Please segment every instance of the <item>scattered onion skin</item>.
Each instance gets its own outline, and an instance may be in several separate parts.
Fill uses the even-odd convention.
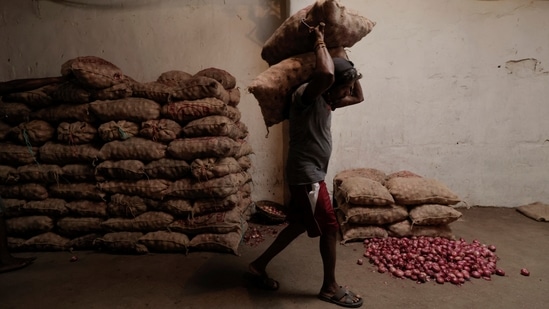
[[[370,263],[375,265],[378,272],[383,273],[387,272],[396,278],[410,279],[420,283],[434,281],[440,284],[449,283],[456,285],[461,285],[473,278],[491,280],[492,275],[500,275],[505,272],[495,266],[499,258],[495,253],[495,246],[482,244],[477,239],[469,243],[462,238],[458,240],[453,240],[440,237],[412,236],[414,237],[399,237],[373,238],[364,240],[365,251],[363,255]]]

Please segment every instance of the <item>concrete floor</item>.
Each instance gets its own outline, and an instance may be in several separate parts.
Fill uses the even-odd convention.
[[[265,249],[272,237],[254,247],[242,243],[240,256],[217,253],[195,252],[188,255],[174,254],[150,254],[142,256],[116,255],[85,251],[76,253],[80,260],[70,263],[71,254],[67,252],[46,252],[34,253],[38,258],[34,264],[24,269],[0,275],[0,308],[180,308],[341,308],[316,299],[322,276],[317,239],[310,239],[303,235],[275,259],[268,269],[271,275],[280,281],[281,289],[275,293],[252,288],[243,276],[249,262]],[[506,271],[506,277],[494,276],[492,280],[475,279],[460,286],[430,282],[421,284],[375,272],[370,264],[356,265],[363,252],[363,244],[357,243],[338,247],[338,283],[350,286],[365,297],[364,308],[549,308],[549,223],[533,221],[511,208],[475,207],[469,209],[460,208],[463,218],[451,224],[454,234],[470,242],[477,238],[481,243],[497,245],[498,266]],[[529,268],[531,275],[527,277],[518,274],[523,267]],[[26,253],[17,253],[18,257],[31,255]]]

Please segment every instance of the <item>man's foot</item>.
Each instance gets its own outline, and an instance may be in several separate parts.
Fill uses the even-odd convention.
[[[340,286],[338,290],[333,294],[326,293],[321,291],[318,296],[318,298],[324,301],[333,303],[343,307],[356,308],[362,306],[364,300],[360,296],[354,293],[345,287]]]
[[[251,264],[248,266],[250,278],[253,281],[254,285],[262,289],[274,291],[279,289],[279,282],[269,277],[265,271],[262,272],[258,270]]]

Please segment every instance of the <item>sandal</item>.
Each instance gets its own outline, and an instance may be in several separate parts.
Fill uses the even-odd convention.
[[[254,286],[267,290],[274,291],[279,289],[279,282],[271,278],[265,273],[260,273],[252,267],[249,267],[249,271],[247,274],[250,280],[253,282]]]
[[[344,287],[340,287],[340,288],[335,294],[331,296],[321,292],[318,296],[318,298],[324,301],[332,303],[344,307],[353,308],[357,308],[363,305],[363,299],[351,291]],[[358,301],[354,300],[358,299]]]

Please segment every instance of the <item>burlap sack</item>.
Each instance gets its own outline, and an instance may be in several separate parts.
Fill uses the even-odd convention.
[[[108,160],[101,163],[97,165],[96,170],[97,175],[104,177],[105,179],[134,180],[145,178],[145,164],[138,160],[128,160],[112,161]]]
[[[237,173],[243,170],[242,169],[234,157],[226,157],[224,158],[200,158],[196,159],[190,164],[191,172],[195,179],[200,180],[206,180],[221,177],[228,175],[232,173]]]
[[[68,210],[66,201],[62,199],[52,198],[48,198],[41,201],[29,201],[21,206],[21,213],[27,215],[41,215],[48,216],[54,218],[58,218],[64,216],[68,214]]]
[[[3,198],[2,196],[1,200],[3,203],[4,208],[3,213],[4,218],[8,218],[19,217],[24,215],[22,208],[26,205],[27,201],[20,199],[13,199]]]
[[[455,237],[449,225],[430,225],[426,226],[416,225],[412,225],[409,220],[402,220],[404,221],[397,222],[387,226],[387,229],[389,233],[389,236],[398,237],[424,236],[427,237],[440,237],[449,239],[453,240]]]
[[[183,71],[177,70],[173,70],[162,73],[157,79],[157,82],[170,86],[175,87],[182,83],[186,80],[191,79],[193,75],[189,73]]]
[[[191,175],[190,170],[190,165],[186,161],[174,159],[163,158],[158,160],[152,161],[145,166],[145,173],[149,178],[156,179],[179,180],[177,179],[185,178]]]
[[[101,158],[104,160],[140,160],[146,162],[160,159],[165,157],[167,146],[157,142],[142,138],[137,137],[133,137],[122,141],[117,140],[105,143],[100,150]]]
[[[353,169],[348,169],[340,171],[335,175],[333,179],[334,187],[335,188],[341,184],[346,178],[353,177],[360,177],[370,179],[378,182],[382,184],[385,184],[386,175],[383,171],[373,168],[351,168]]]
[[[46,183],[46,184],[53,183],[58,183],[63,174],[62,168],[57,165],[40,164],[33,164],[29,165],[21,166],[17,168],[17,173],[20,181],[23,182]]]
[[[17,168],[9,166],[4,165],[0,165],[0,183],[7,185],[12,185],[17,184],[20,178]]]
[[[39,146],[52,139],[53,139],[55,132],[55,128],[45,121],[39,120],[32,120],[30,121],[21,123],[17,126],[12,128],[11,134],[20,144],[24,145],[28,145]]]
[[[352,224],[367,225],[373,225],[380,226],[404,220],[408,217],[408,211],[406,207],[398,205],[391,205],[387,207],[351,207],[346,203],[339,203],[339,208],[345,215],[345,222],[348,222]]]
[[[174,219],[172,215],[166,213],[149,211],[142,214],[134,218],[110,218],[102,222],[101,225],[106,231],[119,231],[142,232],[164,230],[172,223]]]
[[[132,96],[132,87],[126,82],[114,85],[108,88],[93,90],[91,92],[91,100],[95,101],[96,100],[114,100],[121,99]]]
[[[31,113],[31,119],[43,120],[48,122],[52,124],[57,124],[64,121],[67,122],[81,121],[91,123],[95,123],[97,120],[94,114],[90,112],[90,106],[88,102],[84,104],[79,104],[75,105],[71,104],[66,104],[56,105],[40,109]]]
[[[197,158],[212,157],[228,157],[235,156],[240,147],[240,143],[226,136],[211,136],[207,137],[200,137],[176,139],[170,143],[167,150],[170,156],[177,159],[185,160],[189,162]]]
[[[83,200],[79,200],[77,201],[73,201],[66,203],[66,207],[69,211],[71,215],[75,216],[86,217],[97,217],[102,218],[107,217],[107,203],[104,201],[99,202],[95,201]]]
[[[415,206],[409,210],[409,217],[411,221],[414,225],[446,225],[458,220],[463,214],[450,206],[445,205],[429,204],[424,204],[422,205]]]
[[[49,186],[49,192],[52,197],[63,198],[69,200],[87,200],[98,201],[100,202],[105,200],[105,196],[104,192],[100,191],[94,183],[61,183]]]
[[[232,120],[227,117],[223,116],[215,116],[209,116],[199,119],[194,120],[190,122],[182,128],[182,132],[184,136],[190,138],[194,137],[215,136],[226,136],[236,140],[239,134],[238,128]]]
[[[108,142],[116,140],[125,140],[131,137],[137,136],[139,132],[139,125],[133,122],[123,120],[117,121],[110,121],[106,123],[101,124],[98,129],[98,133],[100,137],[103,141]]]
[[[224,198],[211,198],[199,199],[195,200],[192,206],[192,211],[193,215],[198,216],[213,213],[222,212],[226,212],[232,210],[238,206],[242,200],[241,195],[237,193],[228,196]]]
[[[196,251],[208,251],[224,253],[231,253],[238,256],[240,251],[238,249],[241,242],[243,236],[248,227],[248,225],[245,221],[243,225],[239,230],[223,234],[210,233],[206,233],[197,235],[192,238],[189,244],[190,249]]]
[[[69,240],[68,244],[67,242],[67,247],[71,250],[93,250],[94,248],[93,242],[98,238],[102,236],[101,234],[97,233],[89,233],[91,234],[87,234]]]
[[[94,246],[99,250],[103,250],[109,252],[120,253],[143,254],[149,253],[147,247],[142,244],[138,243],[138,241],[144,234],[140,232],[114,232],[112,233],[108,233],[94,240]]]
[[[91,144],[73,145],[67,145],[56,142],[50,141],[39,148],[39,158],[42,163],[62,165],[69,164],[86,163],[91,164],[100,158],[100,150]]]
[[[441,205],[454,205],[460,202],[459,197],[446,186],[439,181],[438,180],[418,177],[396,177],[386,181],[386,186],[396,202],[402,205],[440,204]]]
[[[251,168],[252,166],[252,161],[250,157],[246,155],[238,158],[237,161],[241,169],[245,171]]]
[[[88,87],[100,89],[111,87],[124,81],[124,76],[121,70],[113,64],[101,58],[94,56],[82,56],[71,59],[61,65],[61,75],[66,76],[72,73],[80,83]]]
[[[217,68],[210,67],[210,68],[203,69],[196,73],[194,76],[203,76],[215,79],[217,81],[225,88],[223,89],[231,89],[235,88],[236,84],[236,78],[228,72],[224,70]]]
[[[171,101],[174,92],[174,88],[165,84],[160,82],[154,81],[155,82],[137,83],[132,84],[132,96],[139,97],[149,99],[159,103],[167,103]]]
[[[14,93],[10,93],[3,96],[2,100],[6,102],[11,102],[24,103],[32,108],[39,108],[49,106],[53,104],[53,98],[51,97],[52,89],[56,89],[53,87],[59,87],[56,83],[55,85],[49,85],[41,87],[36,89]]]
[[[130,218],[134,218],[146,212],[148,208],[142,197],[136,196],[132,196],[120,194],[113,194],[110,199],[109,203],[107,205],[107,211],[110,216],[119,217]]]
[[[386,229],[380,226],[370,225],[358,225],[345,222],[345,215],[341,211],[337,211],[337,217],[340,224],[341,235],[342,239],[340,243],[343,244],[350,242],[360,242],[370,238],[384,238],[388,237],[388,233]]]
[[[6,185],[0,185],[0,196],[3,198],[26,199],[27,200],[44,200],[48,197],[48,193],[47,189],[43,186],[39,184],[35,183],[26,183],[28,184]]]
[[[101,218],[91,217],[76,217],[68,216],[57,220],[56,225],[58,230],[61,234],[71,236],[78,235],[82,235],[99,232],[104,232],[100,224],[105,220]]]
[[[226,116],[234,122],[236,123],[237,122],[241,120],[242,115],[239,109],[235,107],[228,105],[227,106],[227,112]]]
[[[96,139],[97,135],[97,129],[92,125],[86,122],[77,121],[79,122],[72,122],[74,123],[62,122],[57,128],[57,137],[58,141],[68,144],[74,145],[77,144],[85,144],[90,143]]]
[[[90,111],[100,120],[104,122],[122,120],[133,121],[138,123],[152,119],[158,119],[160,115],[160,105],[154,101],[149,99],[132,97],[116,100],[101,100],[95,101],[89,104]]]
[[[236,208],[230,211],[214,213],[203,215],[196,215],[187,219],[176,220],[168,226],[170,230],[183,233],[189,235],[195,235],[205,233],[228,233],[234,231],[239,230],[245,221],[242,217],[242,215],[239,209]]]
[[[54,222],[49,216],[28,216],[12,218],[6,220],[7,235],[12,236],[32,236],[51,231],[54,227]]]
[[[297,55],[286,59],[270,67],[253,79],[247,89],[258,101],[266,126],[269,127],[287,119],[292,94],[298,87],[310,79],[316,64],[316,57],[312,51],[308,53]],[[330,55],[347,58],[346,54],[343,48],[329,49]]]
[[[307,52],[312,50],[314,42],[307,26],[316,26],[321,22],[325,23],[324,34],[324,40],[328,48],[339,47],[351,47],[369,33],[375,25],[374,22],[360,15],[356,12],[348,9],[337,0],[317,0],[314,4],[306,7],[300,10],[291,16],[282,23],[265,43],[262,49],[261,56],[269,65],[273,65],[285,59],[295,55]]]
[[[244,122],[240,121],[235,122],[235,124],[238,129],[238,132],[237,139],[241,139],[242,140],[247,138],[249,134],[249,130],[247,126]]]
[[[18,237],[7,237],[7,243],[8,249],[12,252],[22,251],[22,246],[26,240],[26,239]]]
[[[422,176],[407,170],[400,170],[402,171],[397,171],[387,175],[386,179],[387,181],[393,178],[400,177],[422,177]]]
[[[32,111],[26,104],[22,103],[16,103],[6,102],[0,101],[0,118],[4,122],[14,126],[26,121],[29,121]]]
[[[0,164],[4,165],[15,166],[19,166],[24,165],[31,164],[35,163],[35,159],[38,154],[38,148],[34,147],[23,146],[6,143],[3,143],[0,149]]]
[[[254,153],[253,149],[251,145],[248,141],[240,139],[240,140],[237,141],[238,147],[236,148],[238,148],[234,156],[234,157],[238,159],[244,156],[247,156]]]
[[[80,104],[89,103],[91,100],[91,95],[90,91],[89,91],[73,81],[67,81],[58,86],[52,94],[52,99],[56,102],[68,104]]]
[[[395,201],[387,189],[380,183],[374,180],[358,176],[354,176],[352,177],[348,177],[342,180],[341,184],[337,188],[337,195],[342,197],[345,202],[356,205],[368,205],[370,206],[377,205],[381,206],[394,204]]]
[[[11,133],[12,126],[2,121],[0,121],[0,141],[4,141],[10,138],[9,134]],[[2,104],[1,101],[0,104]]]
[[[177,122],[169,119],[160,119],[158,120],[150,120],[146,121],[141,124],[141,129],[139,132],[140,136],[145,137],[157,142],[168,143],[175,139],[179,137],[182,128]]]
[[[188,236],[184,234],[175,232],[167,231],[157,231],[153,232],[150,232],[139,238],[138,243],[145,245],[150,252],[180,253],[187,252],[190,240]]]
[[[162,106],[161,113],[163,117],[179,122],[181,124],[197,119],[212,115],[227,115],[227,105],[221,100],[214,98],[204,98],[202,99],[173,102]]]
[[[171,197],[192,199],[211,198],[223,198],[236,193],[242,185],[251,180],[251,176],[245,172],[240,172],[205,181],[199,181],[192,179],[181,179],[174,182],[170,188],[168,196]]]
[[[181,100],[195,100],[207,98],[216,98],[222,101],[226,104],[229,102],[229,92],[217,81],[215,79],[204,76],[194,76],[189,79],[181,81],[174,89],[173,97],[174,101]]]
[[[193,210],[192,201],[185,199],[169,199],[162,202],[160,206],[160,210],[178,217],[187,217],[191,215]]]
[[[95,181],[95,168],[90,164],[67,164],[62,167],[62,175],[64,179],[70,182],[82,182]]]
[[[116,194],[135,195],[146,198],[161,200],[169,192],[170,188],[171,182],[161,179],[144,179],[146,180],[128,181],[109,181],[98,183],[99,189],[110,194]]]
[[[230,106],[237,107],[240,102],[241,96],[241,92],[239,87],[237,87],[229,90],[228,89],[229,97],[229,101],[227,104]]]
[[[39,235],[34,236],[27,240],[22,244],[21,249],[31,251],[63,251],[68,249],[67,245],[70,240],[57,234],[52,232],[47,232]]]

